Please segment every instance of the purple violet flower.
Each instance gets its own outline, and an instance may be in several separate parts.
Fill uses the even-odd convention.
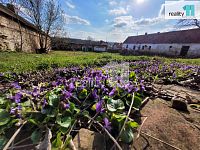
[[[14,103],[20,103],[21,101],[22,95],[23,97],[22,93],[18,92],[19,93],[16,93],[14,97],[13,96],[13,100],[16,102]]]
[[[33,89],[32,96],[34,97],[38,97],[39,96],[39,92],[37,88],[36,87]]]
[[[43,102],[42,106],[43,108],[48,104],[46,99],[44,99]]]
[[[138,87],[134,87],[134,91],[137,92],[139,91],[139,88]]]
[[[69,86],[69,91],[72,92],[75,88],[74,84],[72,83],[70,83]]]
[[[99,97],[97,93],[97,90],[95,88],[92,93],[92,95],[94,99],[98,99]]]
[[[62,91],[63,97],[62,95],[63,100],[69,99],[72,95],[73,94],[67,91]]]
[[[110,97],[113,97],[116,93],[117,92],[116,88],[113,88],[111,92],[109,94]]]
[[[70,107],[70,104],[68,103],[66,104],[64,104],[64,108],[67,109],[71,108]]]
[[[111,126],[111,122],[109,122],[108,118],[104,118],[104,127],[109,131],[111,131],[112,127]]]
[[[11,106],[10,114],[15,114],[16,109],[12,107]]]
[[[174,79],[177,77],[175,71],[172,76]]]
[[[15,82],[11,84],[13,88],[17,89],[21,89],[21,86],[19,86],[18,82]]]
[[[99,113],[103,111],[102,106],[103,108],[103,101],[101,100],[97,102],[96,107],[96,112]]]
[[[52,83],[53,88],[54,87],[58,86],[57,85],[57,84],[54,80]]]

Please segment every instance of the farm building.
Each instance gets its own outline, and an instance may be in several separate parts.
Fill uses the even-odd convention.
[[[0,51],[17,51],[32,52],[36,52],[40,47],[39,37],[38,30],[32,23],[28,22],[28,21],[17,14],[17,11],[13,5],[9,4],[7,4],[7,6],[0,4]],[[48,40],[48,47],[50,50],[50,37]]]
[[[122,50],[122,43],[112,42],[108,42],[108,52],[118,52]]]
[[[146,54],[165,55],[170,56],[191,57],[200,57],[200,29],[192,29],[188,30],[185,30],[169,32],[160,33],[148,34],[136,36],[131,36],[126,39],[123,44],[123,51],[126,51],[137,54]]]
[[[71,50],[90,51],[103,52],[107,51],[107,43],[103,41],[94,41],[78,39],[68,38],[52,37],[51,42],[52,40],[52,49],[57,50]]]

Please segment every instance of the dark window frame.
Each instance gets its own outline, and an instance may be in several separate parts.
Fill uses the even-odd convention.
[[[151,46],[149,46],[149,50],[151,50]]]

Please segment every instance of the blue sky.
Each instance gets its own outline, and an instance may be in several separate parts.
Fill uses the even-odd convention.
[[[78,38],[85,39],[89,36],[93,37],[96,40],[115,41],[119,42],[123,42],[126,38],[128,36],[147,33],[162,32],[177,30],[174,25],[176,24],[177,20],[165,20],[163,14],[164,16],[164,6],[165,0],[60,0],[60,3],[64,11],[65,23],[65,30],[68,36],[72,38]]]

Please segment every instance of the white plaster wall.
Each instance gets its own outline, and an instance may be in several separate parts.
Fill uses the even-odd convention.
[[[194,43],[191,43],[187,44],[123,44],[123,49],[126,49],[133,51],[136,51],[148,53],[160,54],[176,56],[179,56],[181,51],[182,46],[190,46],[190,48],[188,52],[187,56],[194,57],[198,57],[196,56],[200,57],[200,43],[198,44]],[[135,46],[136,46],[135,50],[132,48]],[[143,50],[142,47],[146,45],[146,48],[145,46]],[[151,46],[151,49],[149,49],[149,46]],[[138,49],[139,47],[140,45],[140,50]],[[172,48],[169,47],[172,46]],[[128,49],[127,46],[127,45],[128,45]]]
[[[94,52],[95,51],[105,52],[106,51],[106,47],[101,47],[95,46],[94,48]]]

